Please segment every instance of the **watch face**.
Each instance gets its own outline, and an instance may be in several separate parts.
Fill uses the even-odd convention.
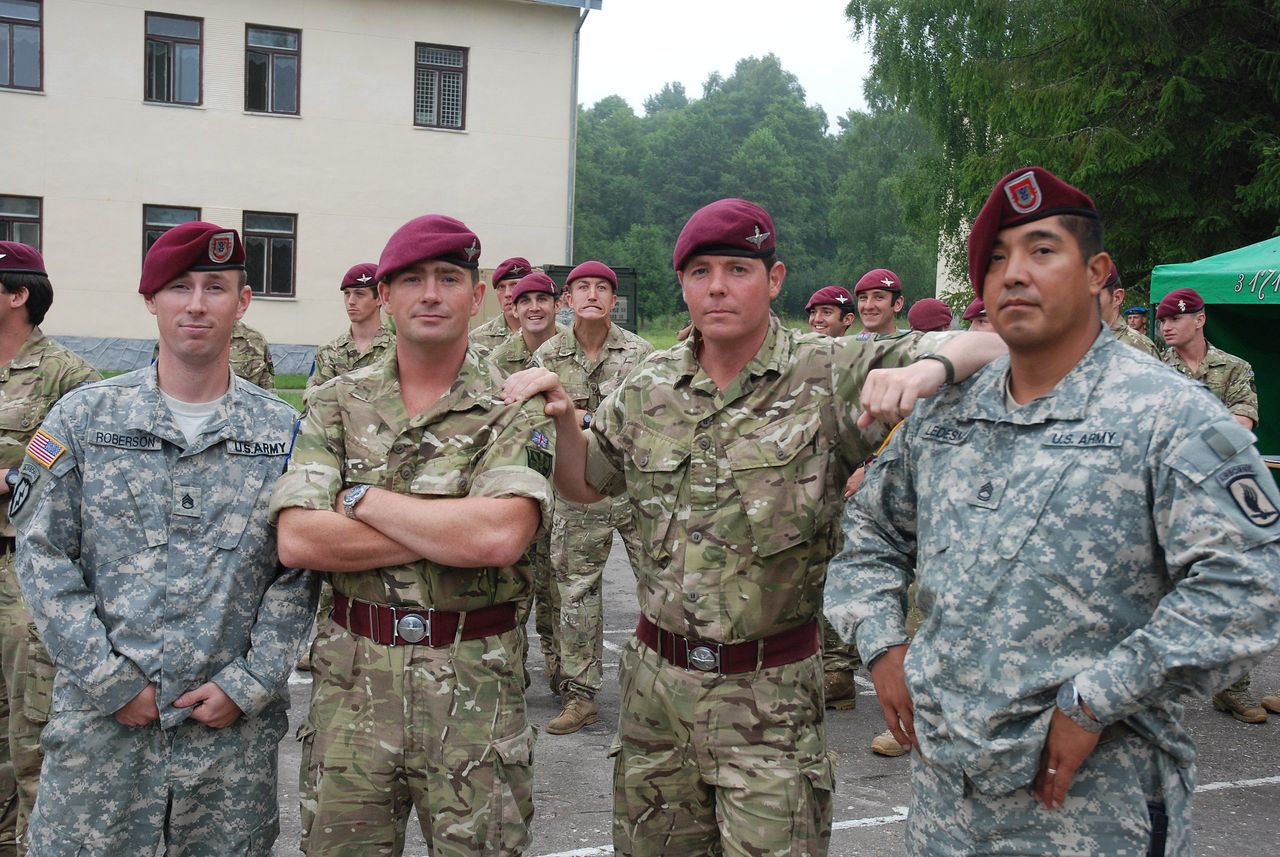
[[[1071,711],[1076,706],[1075,689],[1073,683],[1069,681],[1062,684],[1058,692],[1056,705],[1064,711]]]

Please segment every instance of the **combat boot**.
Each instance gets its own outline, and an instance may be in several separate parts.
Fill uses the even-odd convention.
[[[586,726],[594,724],[598,721],[598,706],[593,699],[574,692],[566,692],[564,696],[565,700],[563,709],[560,714],[547,723],[546,731],[551,734],[561,735],[574,733]]]
[[[908,750],[900,744],[890,730],[886,730],[874,738],[871,744],[872,753],[888,757],[898,757],[906,754]]]
[[[1259,701],[1260,705],[1269,712],[1280,714],[1280,691],[1276,691],[1263,696]]]
[[[1268,718],[1267,710],[1254,701],[1245,690],[1231,688],[1215,694],[1213,698],[1213,707],[1219,711],[1228,712],[1238,721],[1245,723],[1256,724],[1265,723]]]
[[[824,691],[825,705],[826,709],[849,710],[856,708],[856,694],[857,690],[852,671],[848,670],[829,670],[824,673]]]

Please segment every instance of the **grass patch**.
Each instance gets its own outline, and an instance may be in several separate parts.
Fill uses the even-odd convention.
[[[275,386],[277,390],[304,390],[306,385],[307,375],[298,373],[284,373],[275,376]]]

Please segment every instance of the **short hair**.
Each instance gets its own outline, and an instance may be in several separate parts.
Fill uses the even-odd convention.
[[[41,324],[53,302],[53,290],[51,282],[47,276],[26,272],[0,273],[0,285],[5,293],[14,294],[25,289],[28,295],[25,305],[28,321],[33,327]]]
[[[1074,215],[1060,215],[1062,226],[1076,238],[1083,260],[1086,262],[1104,250],[1104,228],[1101,219]]]

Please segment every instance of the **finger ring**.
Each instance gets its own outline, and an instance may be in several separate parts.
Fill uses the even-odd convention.
[[[1047,767],[1046,772],[1049,776],[1056,775],[1058,769],[1054,768],[1048,768]]]

